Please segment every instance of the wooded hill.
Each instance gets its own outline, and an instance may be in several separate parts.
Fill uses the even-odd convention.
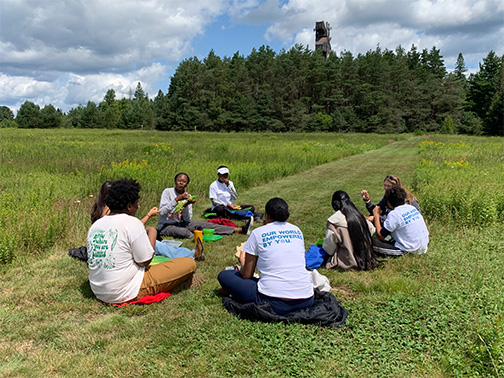
[[[297,45],[289,50],[276,53],[266,45],[254,50],[246,57],[236,53],[231,57],[220,58],[212,51],[201,61],[195,57],[182,61],[176,70],[166,94],[160,90],[152,100],[143,90],[140,83],[130,97],[117,100],[114,90],[110,89],[100,104],[91,103],[72,109],[66,115],[49,104],[43,108],[28,101],[22,104],[15,119],[8,107],[0,107],[0,125],[4,127],[39,128],[62,127],[89,128],[104,128],[218,131],[269,131],[276,132],[299,131],[342,131],[392,133],[405,132],[429,132],[504,135],[504,56],[499,57],[491,50],[479,66],[479,71],[467,77],[463,55],[459,54],[455,70],[448,74],[440,51],[434,47],[430,50],[418,51],[414,45],[408,52],[400,46],[393,51],[379,48],[356,56],[346,51],[338,55],[332,52],[326,60],[319,52]]]

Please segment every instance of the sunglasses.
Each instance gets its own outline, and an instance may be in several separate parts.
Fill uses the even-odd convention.
[[[397,178],[393,177],[395,176],[387,175],[385,179],[386,180],[387,180],[397,183]]]

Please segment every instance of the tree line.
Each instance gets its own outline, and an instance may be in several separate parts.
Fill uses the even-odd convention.
[[[326,60],[321,53],[296,44],[290,49],[276,53],[267,45],[254,50],[246,57],[236,53],[231,57],[220,58],[212,50],[202,61],[194,57],[182,61],[175,71],[166,94],[161,91],[151,100],[139,84],[129,98],[116,99],[115,90],[109,89],[99,104],[89,101],[85,107],[81,105],[65,114],[51,105],[41,108],[28,100],[22,104],[15,118],[11,110],[4,106],[0,107],[0,127],[41,128],[67,127],[82,128],[103,128],[218,131],[264,131],[279,132],[300,131],[377,132],[381,133],[428,132],[504,135],[504,56],[500,57],[491,50],[479,65],[479,72],[467,76],[463,55],[459,54],[454,72],[447,73],[440,50],[435,48],[419,50],[413,45],[408,52],[399,45],[394,51],[380,48],[355,56],[345,50],[339,56],[332,52]]]

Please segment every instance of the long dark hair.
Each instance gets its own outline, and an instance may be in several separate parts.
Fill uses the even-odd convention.
[[[91,222],[93,223],[102,217],[103,213],[103,211],[106,205],[105,201],[108,195],[108,193],[112,183],[112,181],[107,181],[102,185],[96,200],[92,207],[91,212]]]
[[[332,201],[332,206],[335,211],[340,211],[346,217],[347,223],[347,227],[351,240],[354,252],[354,256],[358,265],[358,268],[362,270],[368,270],[376,267],[376,258],[372,246],[372,241],[368,226],[365,218],[358,210],[353,203],[346,192],[342,191],[337,191],[333,194]]]

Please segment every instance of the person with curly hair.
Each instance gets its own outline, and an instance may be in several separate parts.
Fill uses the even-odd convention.
[[[161,292],[168,292],[191,281],[196,268],[194,259],[187,257],[181,257],[162,263],[150,266],[151,261],[154,255],[154,245],[157,234],[156,230],[151,227],[147,231],[143,224],[135,215],[139,207],[139,200],[140,184],[133,179],[120,179],[111,183],[104,202],[111,212],[94,222],[88,232],[87,243],[89,275],[89,280],[92,291],[98,299],[106,303],[122,303],[137,299],[147,295],[154,295]]]
[[[173,247],[158,240],[151,240],[152,238],[149,239],[153,242],[153,247],[155,250],[155,255],[164,256],[170,258],[183,257],[185,256],[194,258],[196,261],[200,261],[204,260],[203,252],[204,248],[202,242],[198,239],[195,247],[192,251],[184,247]],[[92,207],[91,218],[92,223],[104,216],[109,215],[110,211],[105,202],[111,185],[113,181],[106,181],[101,187],[96,200]],[[149,211],[141,220],[145,226],[147,222],[151,217],[158,215],[160,211],[157,207],[153,207]],[[146,232],[151,235],[155,235],[155,231],[151,226],[146,226]]]

